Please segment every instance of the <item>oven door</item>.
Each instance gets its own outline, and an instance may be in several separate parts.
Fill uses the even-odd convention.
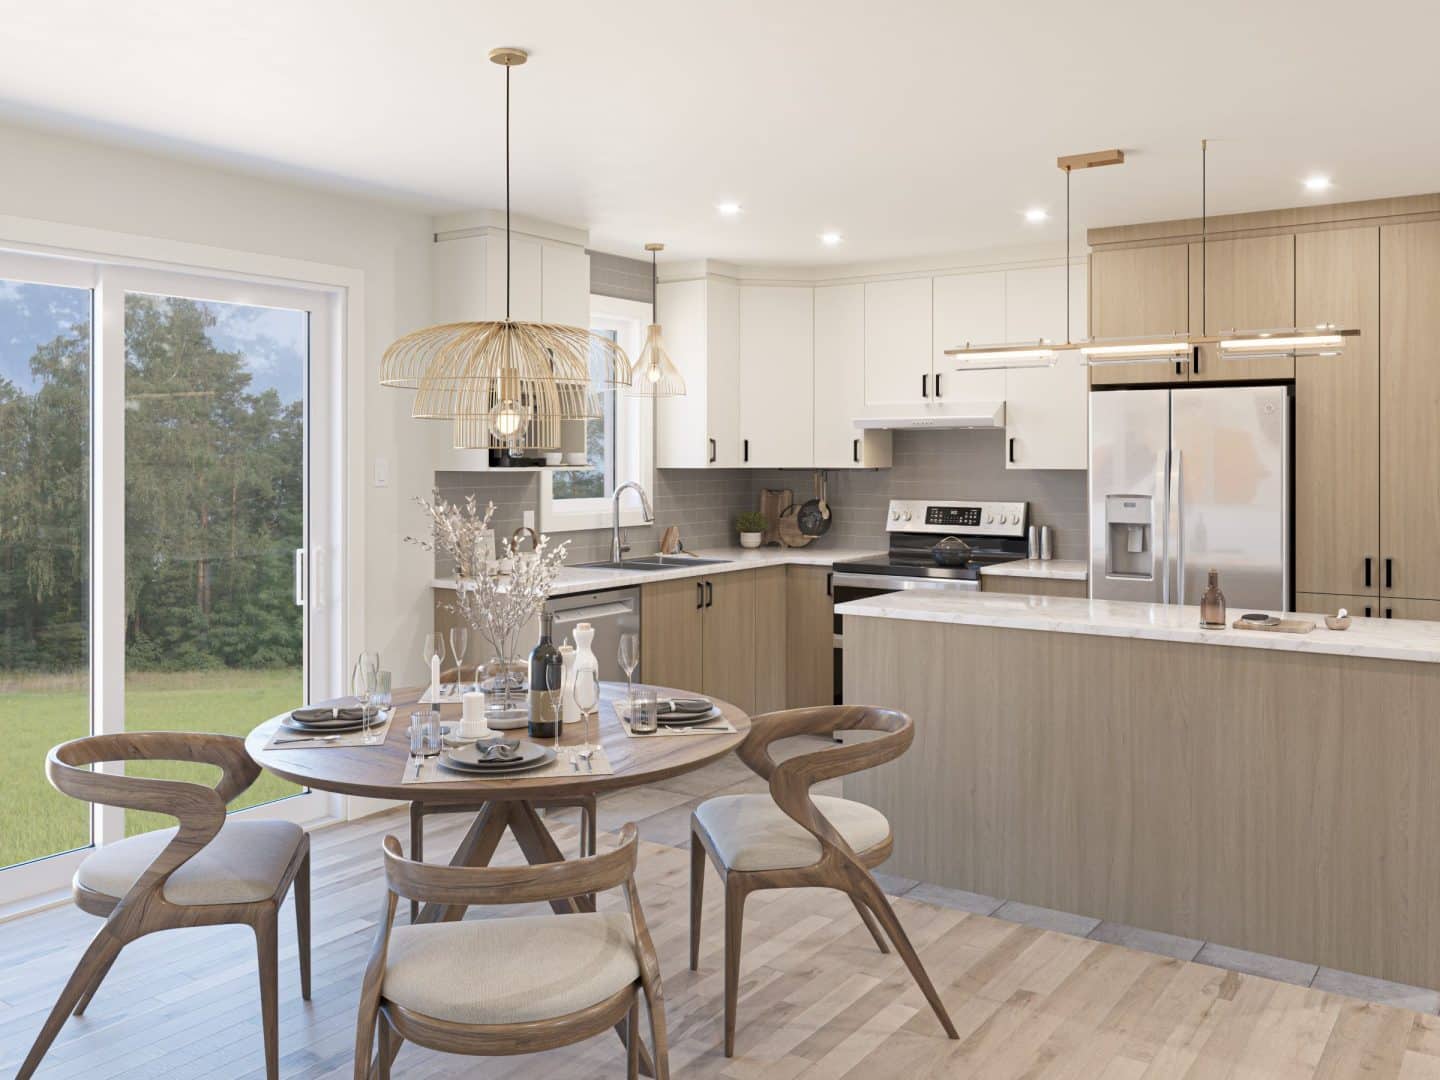
[[[868,597],[903,591],[951,591],[958,590],[979,591],[979,580],[946,579],[838,572],[832,578],[832,593],[834,606]],[[843,704],[843,616],[834,613],[833,619],[834,675],[835,704]]]

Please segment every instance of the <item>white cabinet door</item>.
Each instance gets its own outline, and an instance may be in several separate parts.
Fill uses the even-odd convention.
[[[920,405],[933,400],[932,363],[932,303],[930,279],[922,278],[868,283],[864,285],[865,401],[868,406]]]
[[[1010,341],[1006,334],[1006,284],[1004,271],[940,276],[934,279],[934,325],[932,345],[934,368],[942,402],[1001,401],[1005,399],[1005,371],[965,371],[962,359],[944,356],[944,349],[974,345],[990,345]]]
[[[588,329],[590,324],[590,256],[584,249],[575,245],[547,241],[543,243],[541,253],[541,313],[544,322]]]
[[[813,346],[813,286],[740,286],[740,401],[742,462],[753,467],[804,467],[813,464],[813,399],[814,377]]]
[[[891,433],[887,431],[859,431],[853,421],[864,413],[864,347],[865,305],[863,284],[816,287],[814,301],[814,466],[822,468],[887,467],[891,462]]]
[[[705,283],[707,308],[706,350],[707,356],[706,408],[704,430],[694,433],[703,439],[703,463],[717,467],[734,467],[742,464],[741,393],[740,289],[734,282],[711,279]]]
[[[739,291],[735,283],[703,278],[659,284],[658,309],[666,348],[686,382],[686,395],[656,400],[657,431],[656,464],[662,468],[734,467],[741,464],[739,405]]]
[[[1086,469],[1088,454],[1088,372],[1077,350],[1064,350],[1054,367],[1004,371],[1006,408],[1006,466],[1013,469]],[[1065,268],[1049,267],[1006,272],[1006,335],[1009,342],[1042,339],[1065,341]],[[1083,268],[1072,268],[1070,334],[1077,340],[1084,337],[1085,284]]]

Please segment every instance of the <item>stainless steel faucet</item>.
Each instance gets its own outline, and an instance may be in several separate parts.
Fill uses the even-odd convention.
[[[631,481],[618,486],[613,494],[612,507],[613,518],[611,556],[611,562],[622,562],[623,554],[628,548],[623,542],[620,521],[620,511],[619,507],[621,495],[628,489],[633,489],[639,496],[647,524],[653,523],[654,517],[650,501],[645,489],[637,482]]]

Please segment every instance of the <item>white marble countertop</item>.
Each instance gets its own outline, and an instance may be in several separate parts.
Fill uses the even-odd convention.
[[[982,576],[1005,577],[1018,577],[1051,580],[1087,581],[1088,577],[1088,562],[1081,560],[1051,560],[1026,559],[999,563],[983,567],[980,572]]]
[[[1307,634],[1200,628],[1198,607],[961,591],[909,592],[884,594],[838,605],[835,612],[847,616],[933,622],[1127,638],[1140,638],[1189,643],[1433,663],[1440,663],[1440,622],[1354,618],[1348,631],[1328,631],[1320,614],[1304,614],[1315,621],[1316,629]],[[1229,612],[1232,621],[1241,611]]]
[[[805,565],[828,566],[836,562],[871,557],[883,557],[884,553],[876,550],[829,547],[816,548],[812,545],[802,548],[718,549],[697,551],[689,553],[702,558],[726,559],[727,562],[667,568],[663,570],[616,570],[576,567],[565,567],[559,573],[551,596],[561,596],[600,590],[638,586],[647,583],[712,575],[776,565]],[[454,591],[455,583],[453,578],[434,578],[430,583],[432,588]],[[639,560],[646,556],[630,556]]]

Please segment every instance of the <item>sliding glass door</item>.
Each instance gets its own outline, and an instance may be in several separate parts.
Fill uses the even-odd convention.
[[[323,600],[339,593],[338,388],[332,293],[272,284],[103,265],[71,264],[74,285],[39,280],[52,262],[0,256],[0,268],[27,266],[33,280],[0,277],[0,614],[0,768],[25,782],[0,788],[0,867],[43,860],[0,875],[0,899],[47,886],[75,860],[62,853],[173,824],[173,818],[109,808],[90,809],[51,790],[43,774],[48,746],[88,732],[174,730],[242,735],[270,715],[344,690],[337,609]],[[325,815],[331,800],[264,774],[230,809],[303,820]],[[212,782],[210,767],[173,763],[102,765],[105,770]]]

